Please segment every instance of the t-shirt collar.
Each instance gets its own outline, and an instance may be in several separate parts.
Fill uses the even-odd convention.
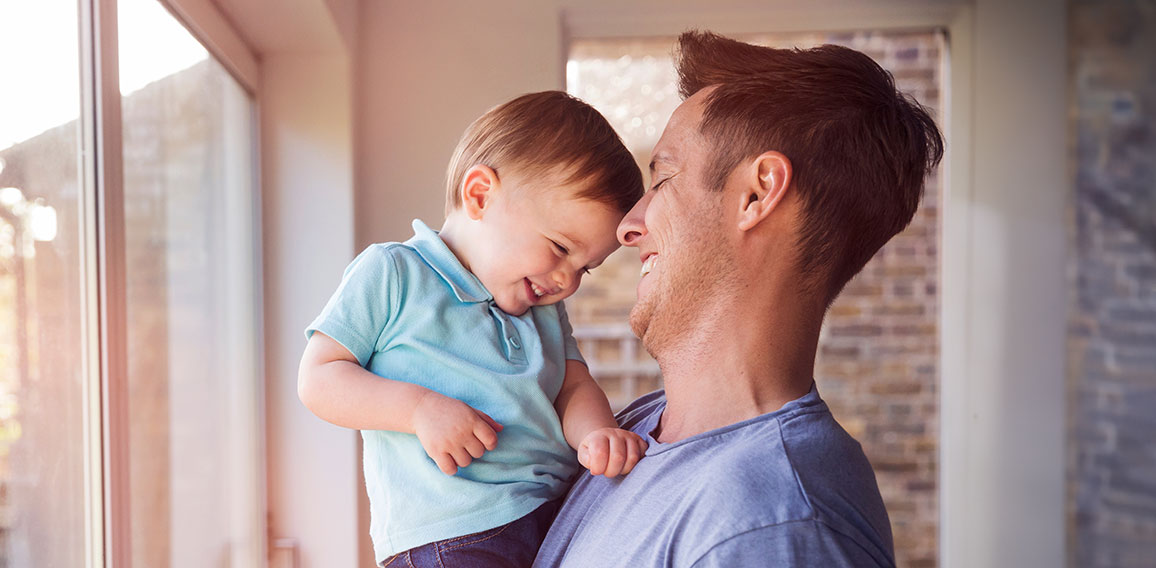
[[[653,435],[666,408],[665,393],[662,398],[661,406],[642,420],[637,428],[631,428],[648,442],[647,456],[661,453],[680,446],[711,438],[737,430],[747,426],[783,419],[787,416],[804,412],[813,407],[822,406],[825,410],[826,404],[821,398],[818,392],[816,383],[812,380],[809,391],[802,396],[783,405],[780,409],[712,430],[694,435],[676,442],[664,443],[658,441]]]
[[[492,300],[492,296],[485,288],[475,275],[466,269],[436,232],[419,219],[415,219],[412,224],[414,235],[408,242],[419,254],[450,286],[459,301],[468,303],[487,302]]]

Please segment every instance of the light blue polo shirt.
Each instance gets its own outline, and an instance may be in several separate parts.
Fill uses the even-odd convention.
[[[491,294],[460,262],[434,231],[415,219],[413,237],[404,243],[372,244],[349,265],[337,290],[305,332],[321,331],[347,348],[365,368],[380,376],[417,384],[461,401],[485,413],[503,425],[496,448],[449,477],[426,454],[415,435],[388,431],[363,431],[365,478],[371,511],[371,533],[377,561],[417,546],[497,527],[528,514],[543,503],[563,495],[578,465],[573,451],[566,442],[553,403],[563,383],[566,359],[581,359],[562,304],[534,307],[517,317],[498,309]]]

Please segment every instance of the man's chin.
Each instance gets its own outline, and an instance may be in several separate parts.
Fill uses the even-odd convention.
[[[646,341],[646,333],[650,325],[652,313],[651,306],[638,302],[631,310],[629,317],[629,323],[633,332],[645,345]]]

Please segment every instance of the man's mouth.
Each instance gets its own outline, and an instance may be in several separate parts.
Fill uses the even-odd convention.
[[[657,254],[650,254],[643,263],[641,267],[640,273],[640,277],[646,276],[654,267],[657,261]]]

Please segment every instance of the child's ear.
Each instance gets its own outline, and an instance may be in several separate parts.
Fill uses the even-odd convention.
[[[480,220],[489,205],[499,182],[496,172],[490,167],[479,164],[468,169],[463,177],[461,193],[463,210],[471,220]]]
[[[792,175],[792,168],[790,160],[780,152],[768,151],[756,157],[748,172],[749,180],[742,195],[739,216],[739,228],[745,231],[755,227],[773,211],[789,189]]]

